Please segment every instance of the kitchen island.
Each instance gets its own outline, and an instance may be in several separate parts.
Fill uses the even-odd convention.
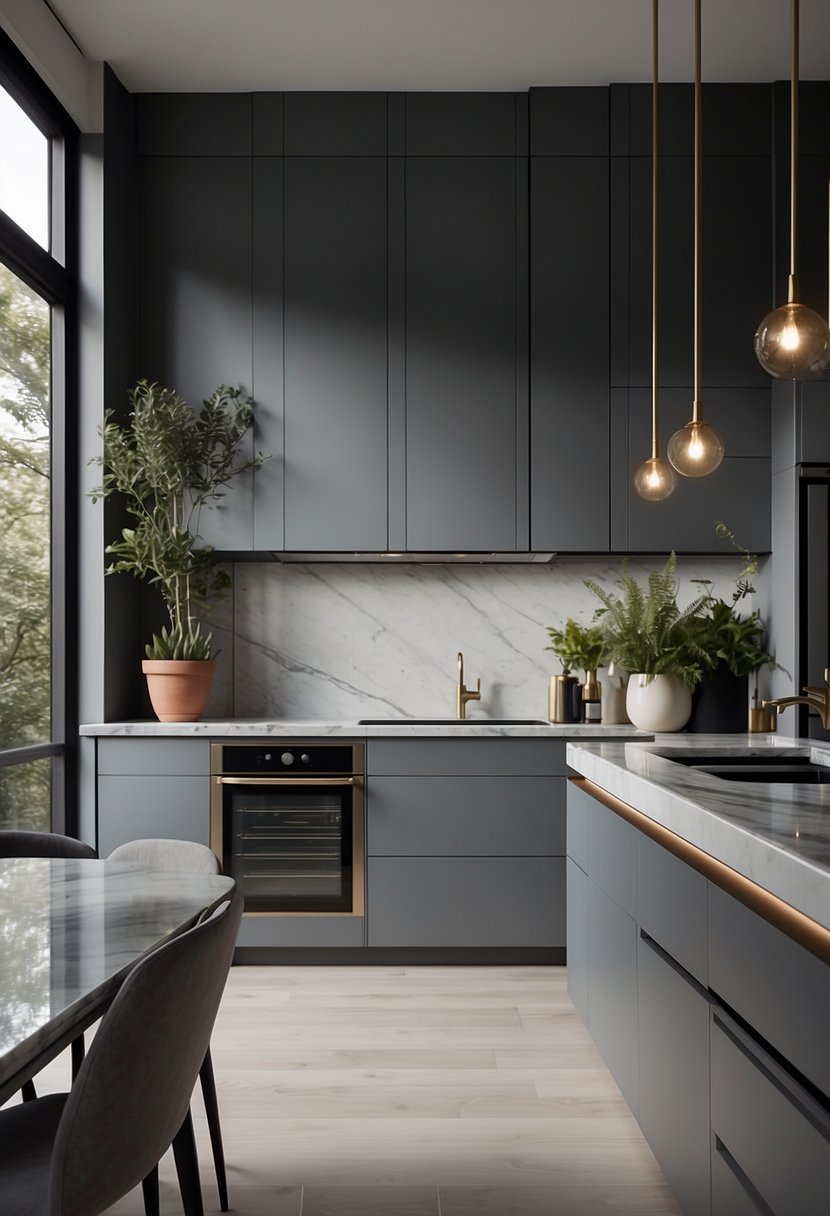
[[[830,1045],[826,1031],[830,1001],[830,785],[783,781],[729,780],[675,761],[700,753],[721,761],[732,751],[738,758],[830,764],[830,753],[810,741],[769,736],[668,736],[646,743],[569,743],[566,761],[580,776],[570,781],[567,810],[567,939],[569,992],[632,1109],[685,1213],[740,1216],[745,1213],[805,1216],[826,1211],[830,1189]]]

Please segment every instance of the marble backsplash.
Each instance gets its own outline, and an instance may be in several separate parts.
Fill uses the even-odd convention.
[[[599,603],[582,581],[587,576],[611,587],[619,575],[622,561],[594,557],[553,561],[550,565],[430,565],[237,563],[232,598],[219,608],[211,623],[220,652],[217,675],[205,717],[340,719],[396,716],[453,717],[457,651],[464,651],[466,685],[481,679],[482,701],[471,705],[469,713],[495,717],[546,718],[549,676],[561,670],[557,657],[547,651],[546,625],[560,625],[568,615],[587,625]],[[741,566],[737,557],[679,559],[680,600],[687,603],[698,591],[690,579],[711,578],[717,593],[729,599]],[[662,559],[632,559],[631,569],[639,578],[662,565]],[[760,592],[756,602],[763,614],[766,600],[763,568],[754,581]]]

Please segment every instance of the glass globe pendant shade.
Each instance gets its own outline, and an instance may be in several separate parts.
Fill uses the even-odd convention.
[[[830,330],[822,317],[808,306],[795,301],[791,301],[765,315],[755,334],[754,349],[761,366],[772,376],[784,380],[817,379],[830,364]]]
[[[672,494],[675,488],[677,480],[675,472],[671,465],[659,457],[652,456],[641,464],[634,475],[634,487],[639,496],[648,502],[659,502],[664,500]]]
[[[674,468],[682,475],[688,477],[703,477],[714,471],[722,462],[725,450],[722,437],[716,429],[705,422],[692,420],[673,434],[667,443],[667,455]]]

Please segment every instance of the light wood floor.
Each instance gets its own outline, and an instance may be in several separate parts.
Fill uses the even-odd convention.
[[[233,1211],[243,1216],[605,1216],[679,1216],[679,1210],[635,1122],[567,996],[564,968],[321,968],[239,967],[232,970],[212,1041]],[[200,1100],[193,1100],[207,1213],[219,1211]],[[162,1164],[162,1214],[168,1216],[182,1212],[170,1154]],[[140,1189],[111,1209],[112,1216],[142,1216]],[[60,1060],[48,1070],[38,1092],[66,1085],[65,1066]]]

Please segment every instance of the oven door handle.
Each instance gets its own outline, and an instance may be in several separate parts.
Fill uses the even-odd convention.
[[[361,777],[316,777],[312,776],[304,777],[242,777],[218,776],[214,779],[218,785],[271,786],[292,786],[300,788],[307,786],[321,785],[330,786],[353,786],[361,784]]]

